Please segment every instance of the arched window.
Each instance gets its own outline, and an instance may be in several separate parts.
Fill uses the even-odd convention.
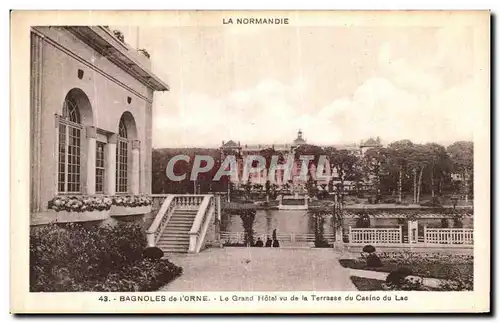
[[[119,123],[118,139],[117,141],[116,158],[116,193],[127,193],[128,191],[128,147],[129,141],[128,143],[127,127],[122,117]]]
[[[63,111],[62,115],[59,119],[59,123],[58,166],[58,191],[61,193],[81,193],[81,140],[82,128],[79,108],[75,100],[70,97],[65,99],[63,106]]]

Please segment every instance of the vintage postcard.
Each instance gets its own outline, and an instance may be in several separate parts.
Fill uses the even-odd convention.
[[[11,18],[12,209],[11,214],[11,313],[488,313],[490,307],[490,11],[12,11]]]

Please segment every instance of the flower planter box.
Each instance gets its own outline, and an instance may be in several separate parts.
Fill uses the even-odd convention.
[[[98,211],[97,210],[93,211],[79,212],[74,212],[62,211],[56,212],[56,222],[85,222],[90,221],[103,220],[109,217],[109,210]]]
[[[136,215],[140,215],[150,213],[152,208],[151,205],[145,206],[130,207],[113,205],[110,210],[110,215],[113,216],[123,216]]]
[[[49,211],[32,214],[31,225],[36,225],[52,223],[84,222],[94,221],[98,221],[106,219],[109,217],[109,210],[99,211],[76,212],[64,211],[59,211],[49,210]]]

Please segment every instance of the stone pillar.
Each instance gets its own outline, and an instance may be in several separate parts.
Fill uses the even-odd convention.
[[[140,193],[140,141],[138,140],[133,140],[132,143],[132,157],[131,180],[131,186],[130,186],[132,194],[136,195]]]
[[[89,196],[95,194],[96,178],[96,144],[97,134],[96,127],[92,126],[86,127],[87,149],[87,167],[86,192]]]
[[[220,226],[222,215],[221,202],[221,195],[215,195],[216,201],[216,217],[214,223],[215,234],[214,243],[215,247],[221,247],[220,238]]]
[[[414,220],[409,220],[408,223],[408,243],[412,244],[414,243],[418,243],[418,221]]]
[[[30,136],[31,142],[30,157],[31,173],[29,174],[31,178],[31,198],[30,200],[31,212],[39,212],[43,208],[41,204],[45,204],[42,197],[42,133],[42,95],[43,53],[43,38],[36,34],[32,33],[31,36],[31,88],[30,92],[31,96],[30,100],[31,126]],[[56,120],[55,134],[54,138],[58,137],[58,120]],[[57,191],[57,173],[54,175],[55,181],[54,189]],[[56,164],[56,173],[57,171],[57,162]]]
[[[117,135],[113,134],[108,137],[108,143],[106,147],[106,173],[105,194],[110,195],[115,195],[116,191],[116,155]]]

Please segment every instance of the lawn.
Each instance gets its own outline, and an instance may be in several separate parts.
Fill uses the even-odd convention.
[[[457,255],[435,254],[422,253],[400,252],[393,253],[382,253],[378,254],[382,261],[382,267],[367,267],[365,260],[361,258],[353,259],[340,259],[339,261],[342,266],[346,268],[368,270],[390,273],[400,267],[407,267],[411,269],[413,275],[422,277],[444,279],[454,279],[458,277],[473,277],[473,256]]]

